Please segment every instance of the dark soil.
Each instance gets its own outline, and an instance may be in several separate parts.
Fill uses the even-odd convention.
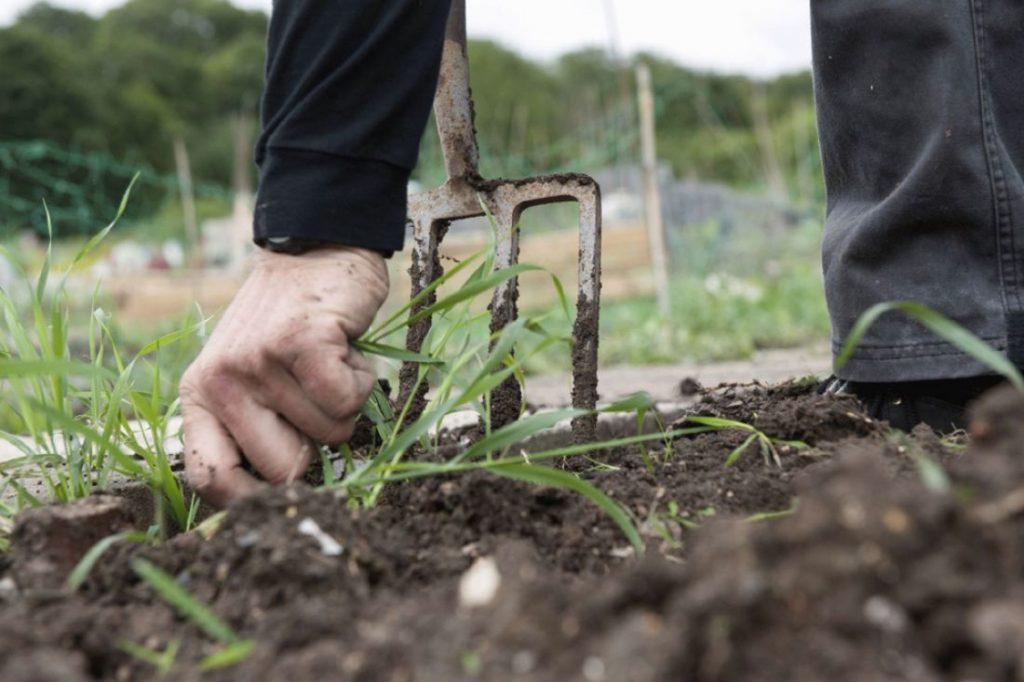
[[[926,429],[897,436],[863,416],[853,401],[816,396],[807,384],[726,388],[705,393],[696,411],[748,422],[774,438],[804,441],[809,449],[780,449],[782,467],[767,463],[754,447],[729,469],[721,463],[748,434],[730,430],[677,440],[668,458],[660,445],[602,455],[604,467],[584,458],[564,463],[629,507],[647,536],[648,554],[637,559],[618,528],[590,504],[571,494],[480,475],[412,482],[391,487],[374,510],[355,512],[332,494],[300,486],[274,490],[235,505],[211,540],[183,534],[159,546],[115,545],[74,595],[62,587],[62,575],[89,543],[69,541],[76,519],[91,518],[89,542],[126,526],[125,517],[109,497],[76,505],[74,512],[37,509],[20,520],[11,552],[0,569],[0,680],[146,679],[157,676],[155,668],[122,652],[123,639],[162,651],[173,639],[181,645],[170,679],[522,680],[1014,680],[1024,673],[1024,398],[1011,392],[989,394],[972,420],[973,445],[952,449]],[[162,568],[244,637],[256,642],[252,656],[234,667],[200,674],[197,662],[220,646],[158,598],[130,566],[141,555]],[[500,584],[491,598],[471,606],[464,576],[485,573],[496,566]],[[339,556],[307,532],[311,521],[343,548]],[[782,511],[768,521],[751,515]]]

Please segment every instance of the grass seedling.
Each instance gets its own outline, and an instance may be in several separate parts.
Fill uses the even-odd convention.
[[[95,250],[124,214],[132,187],[128,187],[115,218],[78,251],[60,277],[55,278],[51,239],[38,276],[32,279],[22,272],[27,294],[21,298],[13,291],[0,291],[0,310],[5,324],[0,336],[0,381],[5,393],[5,407],[0,424],[0,437],[23,455],[0,465],[0,491],[14,493],[14,503],[0,507],[0,513],[10,519],[23,505],[73,501],[111,484],[115,475],[144,482],[154,490],[159,508],[166,509],[179,527],[186,530],[194,522],[197,500],[187,497],[171,468],[165,443],[171,436],[171,421],[177,410],[177,379],[162,370],[167,352],[190,353],[202,335],[206,320],[194,318],[126,357],[93,293],[86,324],[75,326],[74,301],[69,292],[69,278],[75,268]],[[46,492],[45,500],[30,492],[21,481],[28,476],[40,480]],[[85,338],[78,337],[84,325]]]
[[[942,339],[988,367],[996,373],[1004,377],[1018,390],[1024,391],[1024,378],[1019,369],[997,350],[960,325],[927,306],[912,301],[881,302],[864,312],[853,327],[836,358],[834,365],[837,372],[850,360],[869,329],[884,315],[891,312],[900,312],[920,323]]]
[[[799,507],[799,498],[794,498],[789,508],[784,510],[765,512],[760,512],[749,516],[744,520],[749,523],[753,523],[777,520],[795,514]]]
[[[687,416],[683,422],[707,427],[713,430],[738,430],[748,432],[749,436],[728,455],[723,466],[729,467],[733,466],[747,450],[756,443],[759,447],[766,464],[774,464],[781,467],[782,463],[779,448],[783,447],[798,450],[809,448],[803,441],[775,439],[750,425],[739,421],[709,416]]]
[[[150,532],[132,531],[121,532],[104,538],[91,547],[87,553],[82,557],[68,576],[66,583],[69,590],[75,591],[83,584],[101,557],[112,547],[119,542],[145,543],[154,540],[156,536],[155,527]]]
[[[219,650],[207,656],[200,664],[200,670],[208,670],[230,666],[245,660],[254,646],[253,641],[240,639],[231,628],[222,621],[205,606],[197,601],[169,575],[141,557],[132,561],[132,569],[166,602],[173,607],[184,617],[191,621],[209,636],[223,645]]]
[[[173,669],[180,644],[180,640],[173,640],[169,642],[165,650],[161,652],[127,640],[122,640],[118,645],[121,650],[140,661],[151,665],[156,669],[159,676],[166,676]]]

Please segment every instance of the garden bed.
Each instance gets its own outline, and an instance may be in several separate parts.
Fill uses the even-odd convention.
[[[625,505],[645,536],[647,555],[639,558],[617,524],[582,496],[479,473],[390,484],[372,509],[353,511],[333,493],[301,485],[272,490],[233,506],[208,540],[195,531],[158,543],[112,543],[74,592],[65,586],[66,573],[95,541],[133,525],[132,507],[107,496],[76,504],[76,513],[46,508],[23,512],[0,570],[0,680],[144,679],[158,676],[161,665],[170,679],[535,680],[875,680],[1014,679],[1024,671],[1024,397],[1009,391],[989,395],[971,422],[976,441],[966,448],[923,429],[905,438],[864,417],[853,400],[818,396],[804,383],[775,387],[727,387],[707,393],[693,411],[744,422],[776,440],[805,442],[809,448],[778,446],[780,466],[751,446],[729,468],[723,464],[750,436],[743,429],[724,429],[677,439],[668,455],[657,442],[559,462]],[[140,578],[139,557],[163,571],[230,629],[218,637]],[[232,638],[252,645],[250,653],[206,673],[198,668],[211,654],[231,648]]]

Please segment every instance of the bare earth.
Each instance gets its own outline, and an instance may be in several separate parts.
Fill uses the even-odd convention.
[[[823,377],[828,374],[832,362],[827,346],[822,345],[805,348],[762,351],[749,360],[704,364],[657,365],[640,367],[628,366],[602,368],[599,374],[600,399],[602,403],[612,402],[641,390],[648,391],[657,402],[673,402],[684,396],[679,393],[680,382],[686,378],[694,379],[704,386],[710,387],[725,383],[747,383],[757,380],[771,385],[789,379],[814,375]],[[571,381],[569,374],[527,378],[526,387],[527,399],[531,405],[542,407],[567,405],[569,400]]]

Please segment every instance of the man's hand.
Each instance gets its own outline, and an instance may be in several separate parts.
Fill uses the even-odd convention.
[[[206,501],[219,506],[256,491],[262,483],[242,466],[244,460],[267,481],[275,485],[303,476],[315,451],[314,442],[337,445],[351,437],[358,412],[372,390],[376,378],[370,365],[349,343],[366,331],[389,291],[388,273],[383,257],[374,251],[332,246],[297,256],[259,252],[253,270],[231,303],[206,346],[182,378],[180,391],[184,422],[185,462],[188,481]]]

